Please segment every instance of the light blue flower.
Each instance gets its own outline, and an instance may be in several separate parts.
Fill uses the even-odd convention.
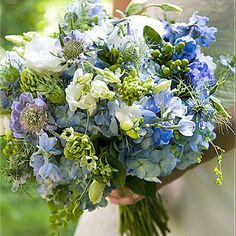
[[[192,120],[193,116],[187,116],[185,117],[184,117],[180,120],[178,124],[179,128],[178,129],[181,134],[185,136],[192,136],[195,128],[195,124]]]
[[[160,176],[165,176],[170,174],[175,168],[178,162],[179,162],[178,157],[174,156],[171,150],[172,147],[171,146],[167,146],[162,150],[156,150],[152,152],[150,157],[149,160],[150,160],[154,163],[155,163],[159,164],[160,168]]]

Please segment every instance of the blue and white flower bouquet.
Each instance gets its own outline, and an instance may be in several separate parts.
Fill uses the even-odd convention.
[[[156,20],[142,14],[148,6],[144,4],[130,4],[120,19],[109,16],[98,0],[84,0],[68,5],[64,19],[59,24],[59,31],[46,36],[31,32],[16,36],[7,36],[15,45],[12,51],[7,52],[1,62],[0,81],[1,113],[10,114],[10,129],[1,137],[2,151],[2,173],[7,176],[12,183],[12,191],[24,189],[26,184],[36,182],[39,194],[47,201],[51,214],[50,221],[55,233],[58,227],[77,220],[84,211],[107,206],[106,198],[113,189],[122,189],[127,187],[135,193],[143,195],[144,199],[132,206],[121,207],[121,234],[136,236],[164,235],[168,232],[167,217],[163,208],[160,196],[156,194],[156,184],[160,185],[164,177],[172,174],[176,169],[183,170],[191,165],[201,162],[203,152],[209,148],[216,136],[214,131],[216,124],[228,123],[229,115],[214,94],[224,81],[224,76],[217,77],[215,73],[216,65],[211,57],[203,54],[200,49],[209,47],[215,40],[216,28],[208,26],[208,18],[193,14],[188,23],[172,23]],[[215,170],[217,177],[217,183],[221,184],[222,180],[221,162],[223,149],[215,146],[219,158]],[[165,11],[182,12],[181,8],[171,4],[154,5]],[[233,63],[227,62],[233,69]]]

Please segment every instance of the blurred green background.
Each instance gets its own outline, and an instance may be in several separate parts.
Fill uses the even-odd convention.
[[[44,200],[39,197],[35,189],[36,188],[27,189],[31,196],[29,196],[25,193],[14,193],[10,191],[11,185],[0,174],[0,236],[47,236],[49,233],[49,213]],[[0,18],[1,22],[0,29],[0,55],[2,55],[5,50],[11,49],[12,45],[4,39],[4,35],[15,34],[22,34],[23,32],[34,31],[38,31],[43,34],[47,34],[51,33],[55,30],[57,30],[58,20],[62,17],[65,6],[70,0],[2,0],[0,2]],[[76,226],[71,224],[65,230],[61,230],[60,235],[65,236],[72,236]],[[105,3],[108,10],[112,9],[112,0],[107,0]]]

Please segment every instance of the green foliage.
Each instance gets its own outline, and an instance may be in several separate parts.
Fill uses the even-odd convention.
[[[58,235],[58,233],[62,227],[67,227],[68,222],[72,222],[76,223],[81,215],[82,215],[82,211],[80,207],[79,208],[77,203],[81,204],[80,203],[80,199],[78,199],[79,194],[78,191],[78,183],[73,185],[75,186],[71,192],[68,185],[61,185],[55,188],[54,189],[52,195],[48,196],[49,200],[50,198],[52,199],[48,201],[48,207],[50,211],[50,221],[51,235]]]
[[[4,36],[10,34],[20,34],[24,32],[30,31],[34,31],[37,29],[41,29],[46,26],[46,22],[44,18],[44,10],[45,12],[44,5],[49,1],[45,0],[17,0],[13,1],[5,0],[1,0],[1,5],[0,3],[1,9],[1,44],[5,48],[10,48],[11,44],[4,40]]]
[[[148,45],[149,44],[154,44],[152,45],[156,46],[163,43],[163,41],[161,37],[153,28],[149,26],[145,26],[144,29],[143,34],[145,39]]]

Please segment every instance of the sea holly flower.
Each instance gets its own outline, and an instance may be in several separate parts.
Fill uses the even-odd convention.
[[[17,101],[13,102],[12,106],[11,121],[11,128],[14,132],[14,136],[18,138],[23,138],[27,133],[37,134],[41,133],[45,125],[47,120],[47,116],[46,111],[47,107],[45,102],[40,94],[38,94],[38,97],[34,99],[32,94],[30,93],[25,92],[20,95],[19,100],[20,101]]]

